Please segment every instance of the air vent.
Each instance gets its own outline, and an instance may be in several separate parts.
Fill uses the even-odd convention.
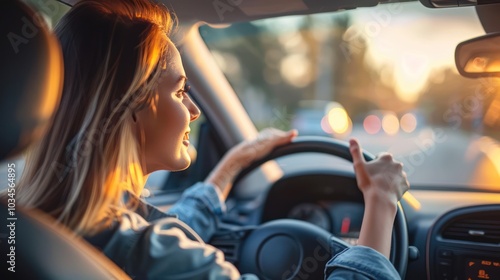
[[[445,226],[442,232],[442,237],[446,239],[460,240],[483,243],[496,244],[500,244],[500,211],[492,211],[490,212],[477,212],[472,214],[468,214],[455,219],[446,225]]]

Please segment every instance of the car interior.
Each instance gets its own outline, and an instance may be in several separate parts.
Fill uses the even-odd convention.
[[[356,244],[364,211],[363,197],[357,186],[347,141],[351,136],[360,140],[366,161],[374,159],[379,152],[388,151],[403,163],[411,186],[400,202],[394,225],[390,260],[403,279],[500,279],[500,18],[500,1],[450,1],[436,0],[402,1],[246,0],[180,1],[161,0],[177,17],[179,22],[174,34],[189,81],[191,95],[203,114],[192,126],[192,167],[180,172],[159,171],[150,175],[142,196],[147,202],[165,211],[180,198],[184,189],[205,178],[228,149],[242,141],[253,138],[263,128],[297,129],[300,135],[290,144],[278,148],[240,173],[226,202],[227,212],[219,231],[209,243],[223,251],[226,259],[234,264],[241,273],[252,273],[263,279],[322,279],[326,259],[315,257],[315,252],[333,239],[335,247],[327,249],[331,255]],[[9,188],[8,174],[13,163],[17,179],[22,171],[24,150],[39,137],[57,103],[61,85],[62,58],[55,38],[49,31],[77,0],[7,0],[0,4],[2,40],[1,48],[0,107],[2,134],[0,153],[1,166],[0,191]],[[13,259],[8,236],[15,232],[15,274],[2,267],[2,279],[128,279],[127,275],[102,254],[41,213],[16,206],[15,230],[2,226],[0,232],[1,261],[4,265]],[[0,218],[8,223],[12,205],[2,201]],[[35,24],[35,18],[48,24]]]

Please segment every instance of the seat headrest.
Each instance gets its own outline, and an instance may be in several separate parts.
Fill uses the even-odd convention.
[[[0,129],[1,133],[0,144],[0,160],[14,156],[42,135],[46,126],[50,120],[55,109],[59,102],[62,88],[63,76],[63,62],[61,50],[58,42],[54,35],[50,33],[42,16],[36,13],[25,4],[20,1],[8,0],[1,0],[0,5],[0,62]]]

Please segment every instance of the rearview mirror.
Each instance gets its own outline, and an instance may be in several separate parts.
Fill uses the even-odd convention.
[[[500,33],[493,33],[468,40],[461,43],[456,47],[455,56],[455,60],[458,71],[463,76],[471,78],[486,77],[500,77]]]
[[[446,8],[453,7],[474,6],[483,6],[487,5],[500,3],[500,0],[420,0],[421,3],[425,6],[429,8]]]

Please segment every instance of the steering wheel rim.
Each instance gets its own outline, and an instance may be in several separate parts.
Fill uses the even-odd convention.
[[[242,273],[256,273],[264,279],[271,279],[277,275],[269,275],[270,271],[264,273],[266,261],[260,259],[271,253],[275,256],[277,252],[273,249],[277,246],[281,249],[285,247],[304,246],[305,243],[310,246],[313,244],[310,239],[323,240],[330,243],[330,257],[350,246],[327,231],[306,222],[283,219],[268,222],[260,226],[246,238],[241,246],[241,258],[246,260],[240,264],[239,268]],[[349,150],[349,146],[347,142],[325,137],[313,136],[301,136],[295,138],[291,143],[278,147],[264,157],[254,162],[239,173],[234,182],[235,185],[248,174],[265,162],[284,156],[298,153],[309,152],[323,153],[339,157],[352,162],[352,157]],[[390,260],[403,280],[405,276],[408,260],[408,235],[405,217],[401,206],[398,202],[398,208],[394,222]],[[311,273],[304,264],[308,257],[305,248],[301,250],[287,248],[278,258],[268,259],[272,262],[271,266],[278,268],[290,268],[281,275],[280,279],[291,279],[307,272],[310,277]],[[366,161],[371,161],[376,157],[363,150],[363,156]],[[299,260],[290,260],[288,256],[300,254]],[[321,257],[320,265],[326,264],[329,258],[325,262]],[[284,258],[289,260],[275,262],[274,260]],[[282,276],[291,271],[290,278]],[[314,258],[318,264],[318,257]],[[320,246],[325,249],[325,245]],[[295,265],[295,271],[292,270]]]

